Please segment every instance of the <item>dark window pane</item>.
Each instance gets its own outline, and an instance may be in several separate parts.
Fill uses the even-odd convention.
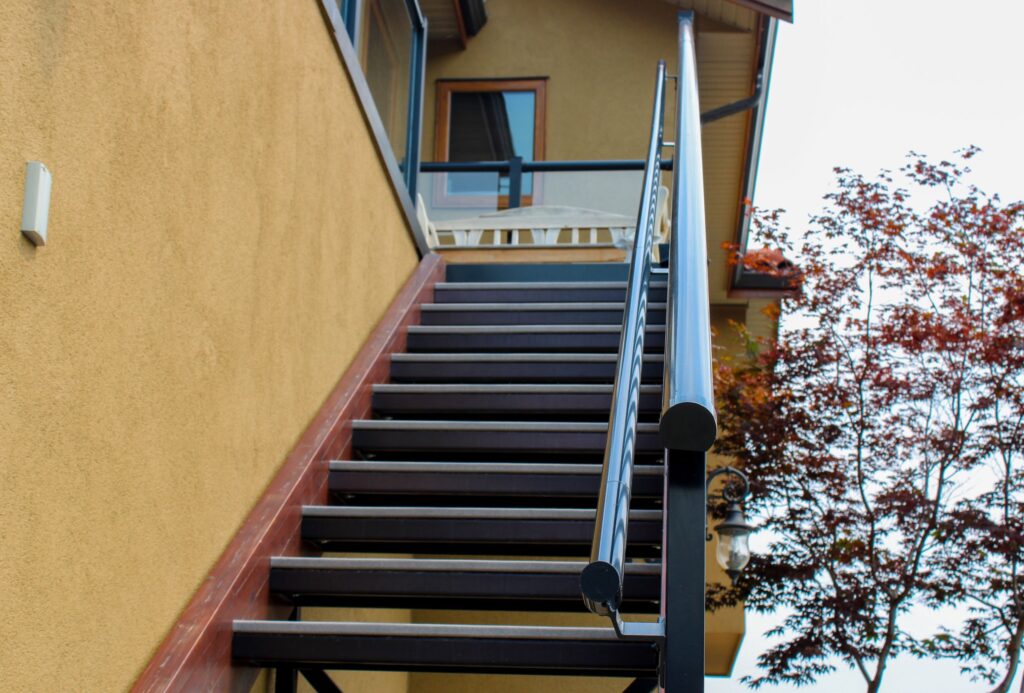
[[[503,161],[519,155],[525,161],[533,161],[536,94],[531,91],[504,92],[456,92],[451,95],[449,134],[449,161]],[[508,194],[508,177],[489,173],[463,173],[449,176],[449,192],[455,194]],[[532,189],[532,176],[528,174],[523,176],[523,194],[530,194]]]
[[[402,163],[405,156],[412,39],[412,26],[403,0],[370,0],[366,6],[366,39],[364,73],[397,160]]]

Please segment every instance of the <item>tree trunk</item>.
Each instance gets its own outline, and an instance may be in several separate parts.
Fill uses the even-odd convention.
[[[866,693],[878,693],[881,689],[883,676],[886,666],[886,658],[884,659],[880,658],[876,665],[874,677],[869,681]]]
[[[1007,646],[1007,656],[1008,658],[1006,674],[1002,680],[990,693],[1008,693],[1016,674],[1019,665],[1021,648],[1024,641],[1024,618],[1018,620],[1015,631],[1012,636]],[[1022,681],[1021,688],[1021,693],[1024,693],[1024,681]]]

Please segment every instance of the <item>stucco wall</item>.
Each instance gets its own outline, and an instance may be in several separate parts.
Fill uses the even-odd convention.
[[[558,0],[487,0],[488,23],[464,50],[431,45],[425,91],[423,160],[433,160],[435,143],[436,79],[467,78],[548,77],[546,155],[548,160],[599,159],[640,159],[645,156],[657,60],[664,59],[671,65],[676,63],[677,9],[659,0]],[[671,110],[667,109],[668,122],[673,122]]]
[[[0,448],[0,580],[5,608],[0,627],[0,689],[24,691],[114,691],[126,688],[140,671],[416,262],[416,253],[315,0],[216,2],[5,0],[0,7]],[[49,245],[35,250],[18,234],[25,163],[42,159],[54,173]]]

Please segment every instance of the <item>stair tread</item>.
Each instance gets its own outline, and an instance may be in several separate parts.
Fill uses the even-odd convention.
[[[233,627],[236,632],[251,633],[276,633],[332,635],[393,636],[463,638],[572,640],[619,641],[613,628],[593,627],[494,625],[463,624],[355,622],[347,621],[316,621],[234,620]]]
[[[511,474],[545,474],[600,475],[603,466],[596,464],[564,463],[538,463],[472,462],[399,461],[332,460],[329,464],[330,471],[335,472],[357,471],[390,472],[400,473],[405,472]],[[634,466],[634,474],[648,476],[662,476],[664,466],[651,464]]]
[[[522,281],[518,282],[438,282],[434,287],[441,290],[460,289],[574,289],[580,288],[587,289],[626,289],[626,281],[593,281],[537,282]],[[650,281],[650,288],[665,288],[668,283],[664,281]]]
[[[499,572],[518,573],[535,573],[578,574],[588,563],[583,561],[482,560],[478,559],[374,558],[295,557],[273,557],[270,565],[276,569],[331,570],[339,571],[370,570],[445,572],[468,572],[491,573]],[[660,563],[633,563],[625,563],[626,574],[649,575],[660,574]]]
[[[396,384],[373,384],[372,392],[409,394],[424,393],[472,393],[495,394],[513,393],[532,394],[592,393],[599,394],[611,394],[613,388],[612,384],[592,384],[588,383],[570,384],[490,384],[468,383],[438,383]],[[640,393],[658,393],[662,391],[662,385],[648,384],[640,387]]]
[[[421,304],[421,309],[428,312],[439,312],[448,311],[452,312],[523,311],[594,311],[623,310],[624,302],[488,302],[486,303],[429,303]],[[663,302],[647,304],[648,309],[659,310],[664,310],[667,305]]]
[[[438,624],[268,621],[236,620],[233,624],[233,651],[236,661],[259,666],[293,666],[299,668],[355,668],[388,671],[464,672],[562,675],[649,676],[656,672],[659,656],[649,643],[619,639],[612,628],[581,628],[577,627]],[[465,646],[454,646],[459,640],[467,642]]]
[[[410,334],[478,334],[509,333],[536,334],[594,333],[603,334],[621,332],[621,325],[584,324],[519,325],[413,325],[408,328]],[[646,325],[647,332],[665,332],[665,325]]]
[[[607,431],[609,425],[604,422],[514,421],[417,420],[356,419],[351,422],[353,429],[372,430],[413,430],[436,431],[508,431],[531,432],[577,432],[596,433]],[[657,433],[660,427],[655,423],[637,423],[637,433]]]
[[[514,520],[518,521],[561,520],[579,521],[593,520],[596,516],[596,510],[584,508],[519,508],[497,507],[443,507],[421,506],[349,506],[327,505],[304,505],[301,513],[307,517],[390,518],[480,519],[485,520]],[[629,510],[630,520],[647,521],[661,520],[662,510],[654,509]]]
[[[444,352],[430,353],[418,352],[414,353],[404,352],[392,354],[392,361],[411,362],[421,361],[434,362],[463,362],[468,361],[491,362],[560,362],[564,361],[581,362],[617,362],[617,354],[611,353],[578,353],[566,352],[554,353],[550,352],[532,353],[504,352],[458,353]],[[660,354],[644,354],[644,361],[663,361],[664,357]]]

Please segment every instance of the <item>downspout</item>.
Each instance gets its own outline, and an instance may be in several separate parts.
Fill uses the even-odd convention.
[[[755,87],[751,96],[716,108],[701,114],[700,119],[701,124],[704,125],[721,119],[734,114],[743,112],[759,106],[762,103],[764,70],[763,67],[758,72],[755,79]]]
[[[750,216],[755,189],[765,121],[767,96],[769,91],[779,20],[773,17],[763,17],[759,50],[754,92],[750,97],[706,112],[701,117],[702,124],[714,121],[736,113],[752,109],[741,193],[741,201],[736,240],[741,252],[746,250],[750,226]],[[785,287],[779,286],[749,287],[745,285],[741,266],[736,266],[730,282],[730,289],[755,288],[777,289]]]

